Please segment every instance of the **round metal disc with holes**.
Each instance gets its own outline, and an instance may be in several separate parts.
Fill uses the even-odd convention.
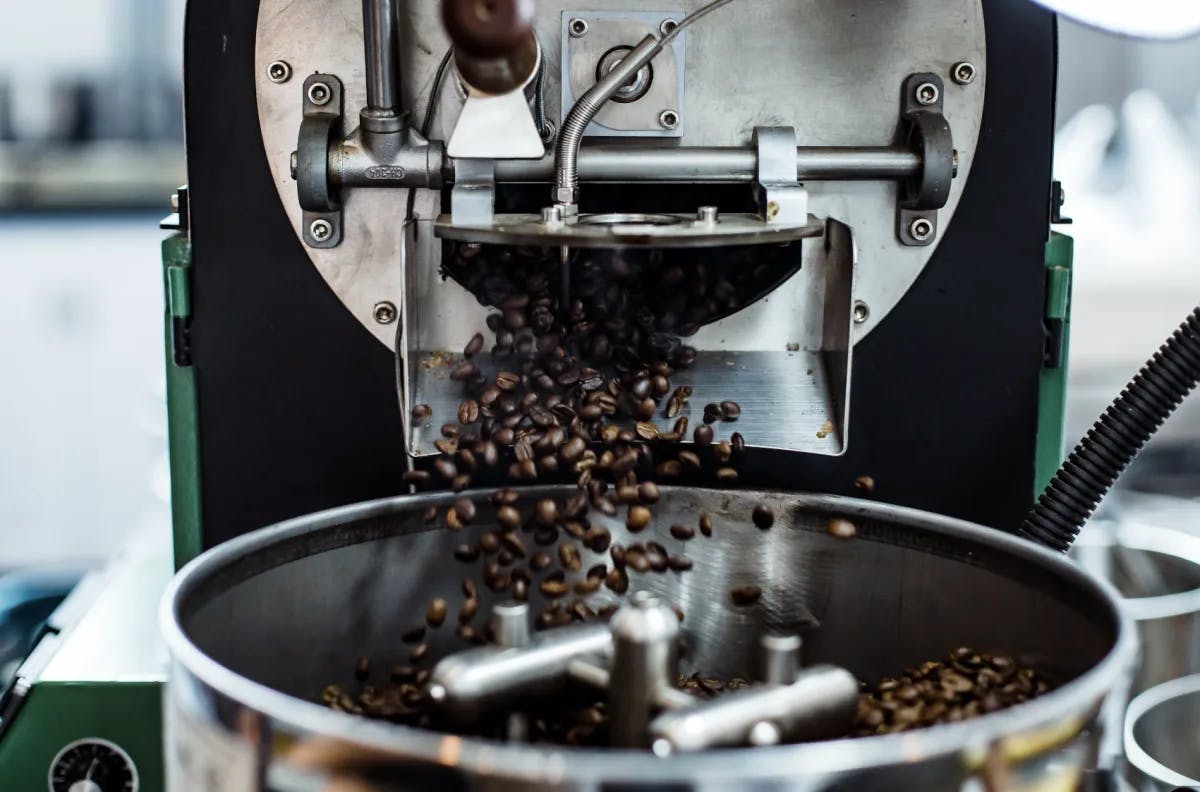
[[[896,182],[808,182],[810,213],[839,220],[852,227],[859,250],[853,297],[869,307],[869,319],[854,326],[855,340],[869,333],[903,297],[921,273],[948,228],[972,168],[988,81],[984,20],[980,0],[847,0],[814,6],[789,0],[737,0],[687,29],[685,135],[671,146],[749,146],[755,126],[792,125],[802,146],[890,145],[899,129],[901,84],[910,73],[933,72],[943,76],[945,112],[958,156],[958,172],[950,186],[947,204],[938,212],[938,239],[928,247],[908,247],[896,238],[896,205],[902,185]],[[335,74],[344,85],[348,127],[353,128],[365,99],[361,4],[358,0],[260,0],[255,51],[255,75],[260,126],[266,155],[284,208],[300,240],[302,216],[289,166],[301,123],[301,76],[318,72]],[[344,240],[337,248],[304,250],[337,297],[382,344],[393,345],[395,328],[375,321],[373,307],[384,300],[403,305],[402,222],[408,197],[406,190],[358,189],[343,194]],[[417,118],[424,112],[434,72],[449,45],[436,2],[402,4],[402,97]],[[534,25],[547,62],[545,93],[547,116],[560,118],[561,12],[644,12],[643,0],[542,0]],[[431,137],[447,140],[464,100],[451,72],[438,103]],[[441,210],[440,194],[422,190],[416,203],[418,217],[432,221]],[[679,0],[664,7],[674,19],[699,8],[705,0]],[[479,310],[468,295],[447,295],[446,311]],[[272,82],[270,65],[286,61],[296,76],[282,82]],[[973,64],[975,77],[965,85],[952,80],[952,71],[961,63]]]

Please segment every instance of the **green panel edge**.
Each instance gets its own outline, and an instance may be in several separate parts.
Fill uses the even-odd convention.
[[[162,699],[162,683],[148,682],[106,682],[36,683],[0,745],[0,767],[4,768],[0,789],[36,792],[49,789],[48,776],[51,764],[58,751],[72,741],[92,737],[108,740],[121,746],[135,763],[139,777],[139,791],[156,792],[164,789]]]
[[[1042,494],[1061,465],[1065,457],[1066,394],[1069,365],[1071,301],[1073,281],[1073,237],[1052,231],[1045,252],[1046,280],[1045,316],[1047,320],[1057,320],[1062,322],[1062,347],[1059,365],[1053,368],[1044,367],[1040,375],[1040,385],[1034,487],[1034,500]]]
[[[183,233],[165,239],[162,246],[164,297],[164,339],[174,561],[175,568],[179,569],[202,552],[201,528],[200,465],[196,374],[193,366],[177,364],[175,352],[175,319],[191,318],[191,301],[190,296],[192,253],[190,241]]]

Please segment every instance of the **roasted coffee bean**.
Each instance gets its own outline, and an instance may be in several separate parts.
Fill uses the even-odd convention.
[[[731,436],[730,441],[732,453],[736,457],[740,457],[745,451],[746,447],[744,438],[739,432],[734,432]]]
[[[454,511],[463,524],[469,524],[475,519],[477,512],[474,502],[468,498],[460,498],[455,501],[454,507]]]
[[[570,464],[577,462],[583,455],[587,448],[587,442],[578,436],[574,436],[567,440],[560,450],[560,456],[563,462]]]
[[[656,467],[656,473],[659,478],[667,479],[671,479],[679,477],[683,470],[682,464],[677,460],[669,460],[658,464]]]
[[[448,606],[445,600],[441,598],[434,598],[431,602],[427,611],[426,620],[430,627],[439,627],[444,623],[447,614]]]
[[[404,631],[401,635],[401,640],[405,643],[417,643],[423,640],[426,634],[426,627],[422,624]]]
[[[547,498],[538,501],[535,508],[535,520],[538,524],[546,527],[550,527],[554,525],[558,518],[558,510],[555,501]]]
[[[478,611],[479,605],[479,600],[474,598],[465,599],[458,615],[458,620],[460,624],[466,624],[473,620]]]
[[[603,581],[607,574],[607,565],[603,563],[598,563],[589,568],[586,573],[586,578],[594,578]]]
[[[660,492],[658,486],[653,482],[644,482],[638,485],[637,490],[638,497],[643,503],[654,504],[658,502],[660,498]]]
[[[494,432],[491,439],[496,445],[504,447],[511,446],[515,439],[515,433],[513,429],[509,427],[502,427]]]
[[[589,577],[575,582],[572,587],[573,591],[578,595],[586,595],[591,594],[598,590],[604,581],[603,578],[593,578]]]
[[[474,581],[469,578],[464,578],[461,582],[460,587],[466,599],[475,599],[478,595],[478,590]]]
[[[671,434],[673,440],[680,440],[685,437],[689,426],[689,420],[687,416],[683,416],[678,418],[673,427]]]
[[[446,511],[445,521],[447,529],[454,531],[463,531],[464,525],[459,516],[457,511],[453,508],[451,508]]]
[[[480,408],[479,403],[474,400],[467,400],[460,403],[457,414],[460,424],[467,425],[476,423],[480,417]]]
[[[524,558],[526,555],[526,547],[524,541],[519,534],[513,531],[508,531],[501,536],[501,541],[502,547],[508,550],[516,557]]]
[[[458,637],[465,642],[475,645],[481,645],[485,643],[485,640],[480,632],[472,625],[466,624],[459,627],[457,631]]]
[[[431,418],[432,414],[432,408],[427,404],[417,404],[412,409],[412,418],[415,423],[419,425],[423,424]]]
[[[631,548],[626,551],[625,558],[627,567],[632,569],[637,572],[642,573],[649,571],[652,566],[644,550],[639,548]]]
[[[736,470],[730,467],[721,467],[716,472],[716,477],[719,482],[723,484],[733,484],[737,483],[739,476]]]
[[[734,605],[742,607],[751,605],[755,603],[761,598],[762,592],[761,588],[756,585],[746,585],[730,589],[730,598]]]
[[[527,459],[517,463],[518,478],[523,480],[532,481],[537,479],[538,475],[537,467],[533,459]]]
[[[651,422],[643,421],[639,421],[636,425],[636,430],[637,436],[644,440],[650,441],[659,438],[659,431],[657,426]]]
[[[693,568],[693,561],[685,555],[672,554],[668,556],[668,564],[670,568],[675,571],[686,571]]]
[[[365,657],[359,657],[356,663],[355,670],[355,678],[359,681],[365,681],[368,679],[370,672],[370,660]]]
[[[475,333],[464,348],[463,353],[464,357],[471,358],[482,350],[484,345],[484,336],[480,333]]]
[[[730,442],[726,441],[720,441],[714,448],[714,458],[720,463],[728,463],[732,456],[732,447]]]
[[[544,579],[539,585],[539,589],[543,596],[553,599],[561,598],[567,594],[569,590],[568,585],[563,580],[551,579]]]
[[[639,532],[645,529],[649,525],[652,515],[649,509],[641,505],[631,505],[628,510],[626,525],[631,532]]]
[[[663,548],[648,546],[645,555],[645,559],[651,569],[656,572],[664,572],[668,567],[668,555]]]
[[[693,441],[698,446],[706,446],[712,443],[714,435],[713,429],[708,424],[701,424],[694,429],[693,436]]]
[[[432,477],[429,472],[422,470],[411,470],[405,472],[402,477],[404,483],[420,486],[427,486],[432,482]]]
[[[670,390],[670,383],[666,375],[660,374],[655,374],[651,380],[651,392],[654,397],[661,398],[667,394]]]
[[[593,526],[587,530],[583,539],[586,547],[594,552],[601,553],[607,551],[611,542],[611,533],[608,529],[601,526]]]
[[[426,524],[431,524],[437,521],[438,515],[438,508],[434,505],[430,505],[424,509],[422,520]]]
[[[691,540],[695,535],[695,529],[689,526],[679,524],[675,524],[670,526],[670,532],[673,537],[681,541]]]
[[[428,655],[430,647],[428,643],[422,643],[415,647],[409,654],[409,662],[413,664],[420,664]]]
[[[533,536],[535,543],[539,546],[549,546],[555,544],[558,540],[558,532],[556,528],[548,528],[540,527],[535,529]]]
[[[455,492],[461,492],[469,488],[471,481],[469,474],[460,474],[451,480],[451,489]]]
[[[564,570],[572,572],[579,571],[582,566],[582,560],[578,548],[572,544],[564,543],[559,545],[558,550],[558,555],[560,563]]]
[[[649,377],[643,377],[634,381],[630,386],[628,392],[636,399],[640,401],[649,398],[652,392],[652,384]]]
[[[442,478],[448,481],[452,481],[458,474],[457,467],[452,459],[445,457],[439,457],[434,463],[434,469]]]
[[[615,593],[619,595],[625,594],[628,590],[629,586],[629,580],[627,575],[623,569],[614,568],[606,575],[605,586]]]
[[[545,570],[552,562],[552,558],[549,553],[542,551],[535,554],[530,561],[530,566],[533,571],[538,572]]]
[[[508,488],[495,491],[490,497],[491,502],[497,506],[506,505],[511,506],[517,503],[520,498],[520,494],[515,489]]]
[[[711,537],[713,534],[713,518],[708,512],[702,512],[699,518],[699,529],[702,535],[706,537]]]
[[[515,507],[507,505],[502,505],[496,511],[496,519],[498,524],[502,527],[509,530],[514,530],[520,527],[522,520],[520,514]]]
[[[855,479],[855,488],[867,494],[871,494],[875,488],[875,482],[873,477],[864,475]]]
[[[830,521],[827,529],[829,534],[840,539],[851,539],[855,537],[857,533],[857,529],[854,523],[843,518],[835,518]]]
[[[678,457],[679,461],[685,470],[696,472],[701,469],[701,461],[698,455],[691,451],[680,451]]]
[[[769,505],[760,503],[753,508],[752,518],[755,525],[760,529],[764,530],[768,529],[774,524],[775,518],[775,514],[773,509]]]
[[[518,602],[528,602],[528,592],[529,584],[523,580],[514,580],[512,587],[512,595],[514,600]]]
[[[648,398],[637,402],[633,412],[636,419],[643,422],[651,420],[653,418],[657,406],[653,399]],[[674,417],[669,415],[667,417]]]
[[[521,380],[518,374],[508,371],[501,371],[496,375],[495,382],[495,386],[505,393],[511,393],[515,391],[519,385]]]
[[[479,372],[478,368],[475,363],[468,360],[457,365],[452,371],[450,375],[451,380],[462,383],[469,382],[477,376]]]
[[[715,403],[709,403],[704,406],[703,417],[704,423],[710,424],[723,418],[723,411],[719,405]]]
[[[741,409],[739,403],[732,401],[722,401],[719,406],[723,421],[735,421],[741,416]]]
[[[458,451],[458,443],[457,439],[440,439],[434,443],[436,449],[443,454],[448,456],[452,456]]]
[[[626,564],[626,550],[624,546],[619,543],[614,543],[609,550],[609,554],[613,561],[614,567],[622,570]]]

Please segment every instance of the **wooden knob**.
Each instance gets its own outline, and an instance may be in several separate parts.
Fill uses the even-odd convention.
[[[527,42],[533,28],[534,0],[443,0],[442,5],[443,22],[456,49],[474,58],[499,58],[509,54]]]

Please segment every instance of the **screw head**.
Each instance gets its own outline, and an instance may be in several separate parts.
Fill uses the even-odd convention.
[[[672,109],[668,109],[661,112],[659,116],[659,123],[662,128],[668,130],[673,130],[677,128],[680,120],[678,112]]]
[[[329,239],[332,235],[334,230],[332,224],[326,219],[320,218],[311,223],[309,229],[310,236],[317,242],[322,242]]]
[[[309,87],[307,91],[307,96],[310,102],[318,106],[322,106],[328,103],[333,95],[330,86],[323,82],[314,82]]]
[[[869,307],[863,301],[856,301],[853,307],[853,318],[855,323],[860,324],[866,322],[870,315]]]
[[[267,75],[270,81],[277,84],[286,82],[292,77],[292,68],[286,61],[278,60],[271,63],[267,68]]]
[[[589,24],[586,19],[578,18],[572,18],[568,23],[568,27],[569,35],[574,38],[581,38],[587,35],[589,28]]]
[[[933,225],[928,219],[922,218],[917,218],[910,223],[909,230],[910,236],[915,240],[921,242],[927,241],[932,235],[934,231]]]
[[[383,301],[376,304],[373,309],[373,316],[376,322],[380,324],[387,325],[396,321],[398,314],[395,304],[389,301]]]
[[[660,23],[659,30],[661,35],[664,36],[668,35],[678,28],[678,22],[673,19],[669,18],[664,20]]]
[[[296,178],[298,170],[298,151],[294,151],[290,153],[289,164],[291,176],[294,180]]]
[[[935,104],[940,99],[940,90],[936,84],[929,82],[924,82],[917,86],[914,92],[915,99],[920,105],[927,106]]]
[[[955,64],[951,70],[952,79],[958,84],[963,85],[967,85],[974,81],[976,74],[976,67],[970,62],[964,61]]]

